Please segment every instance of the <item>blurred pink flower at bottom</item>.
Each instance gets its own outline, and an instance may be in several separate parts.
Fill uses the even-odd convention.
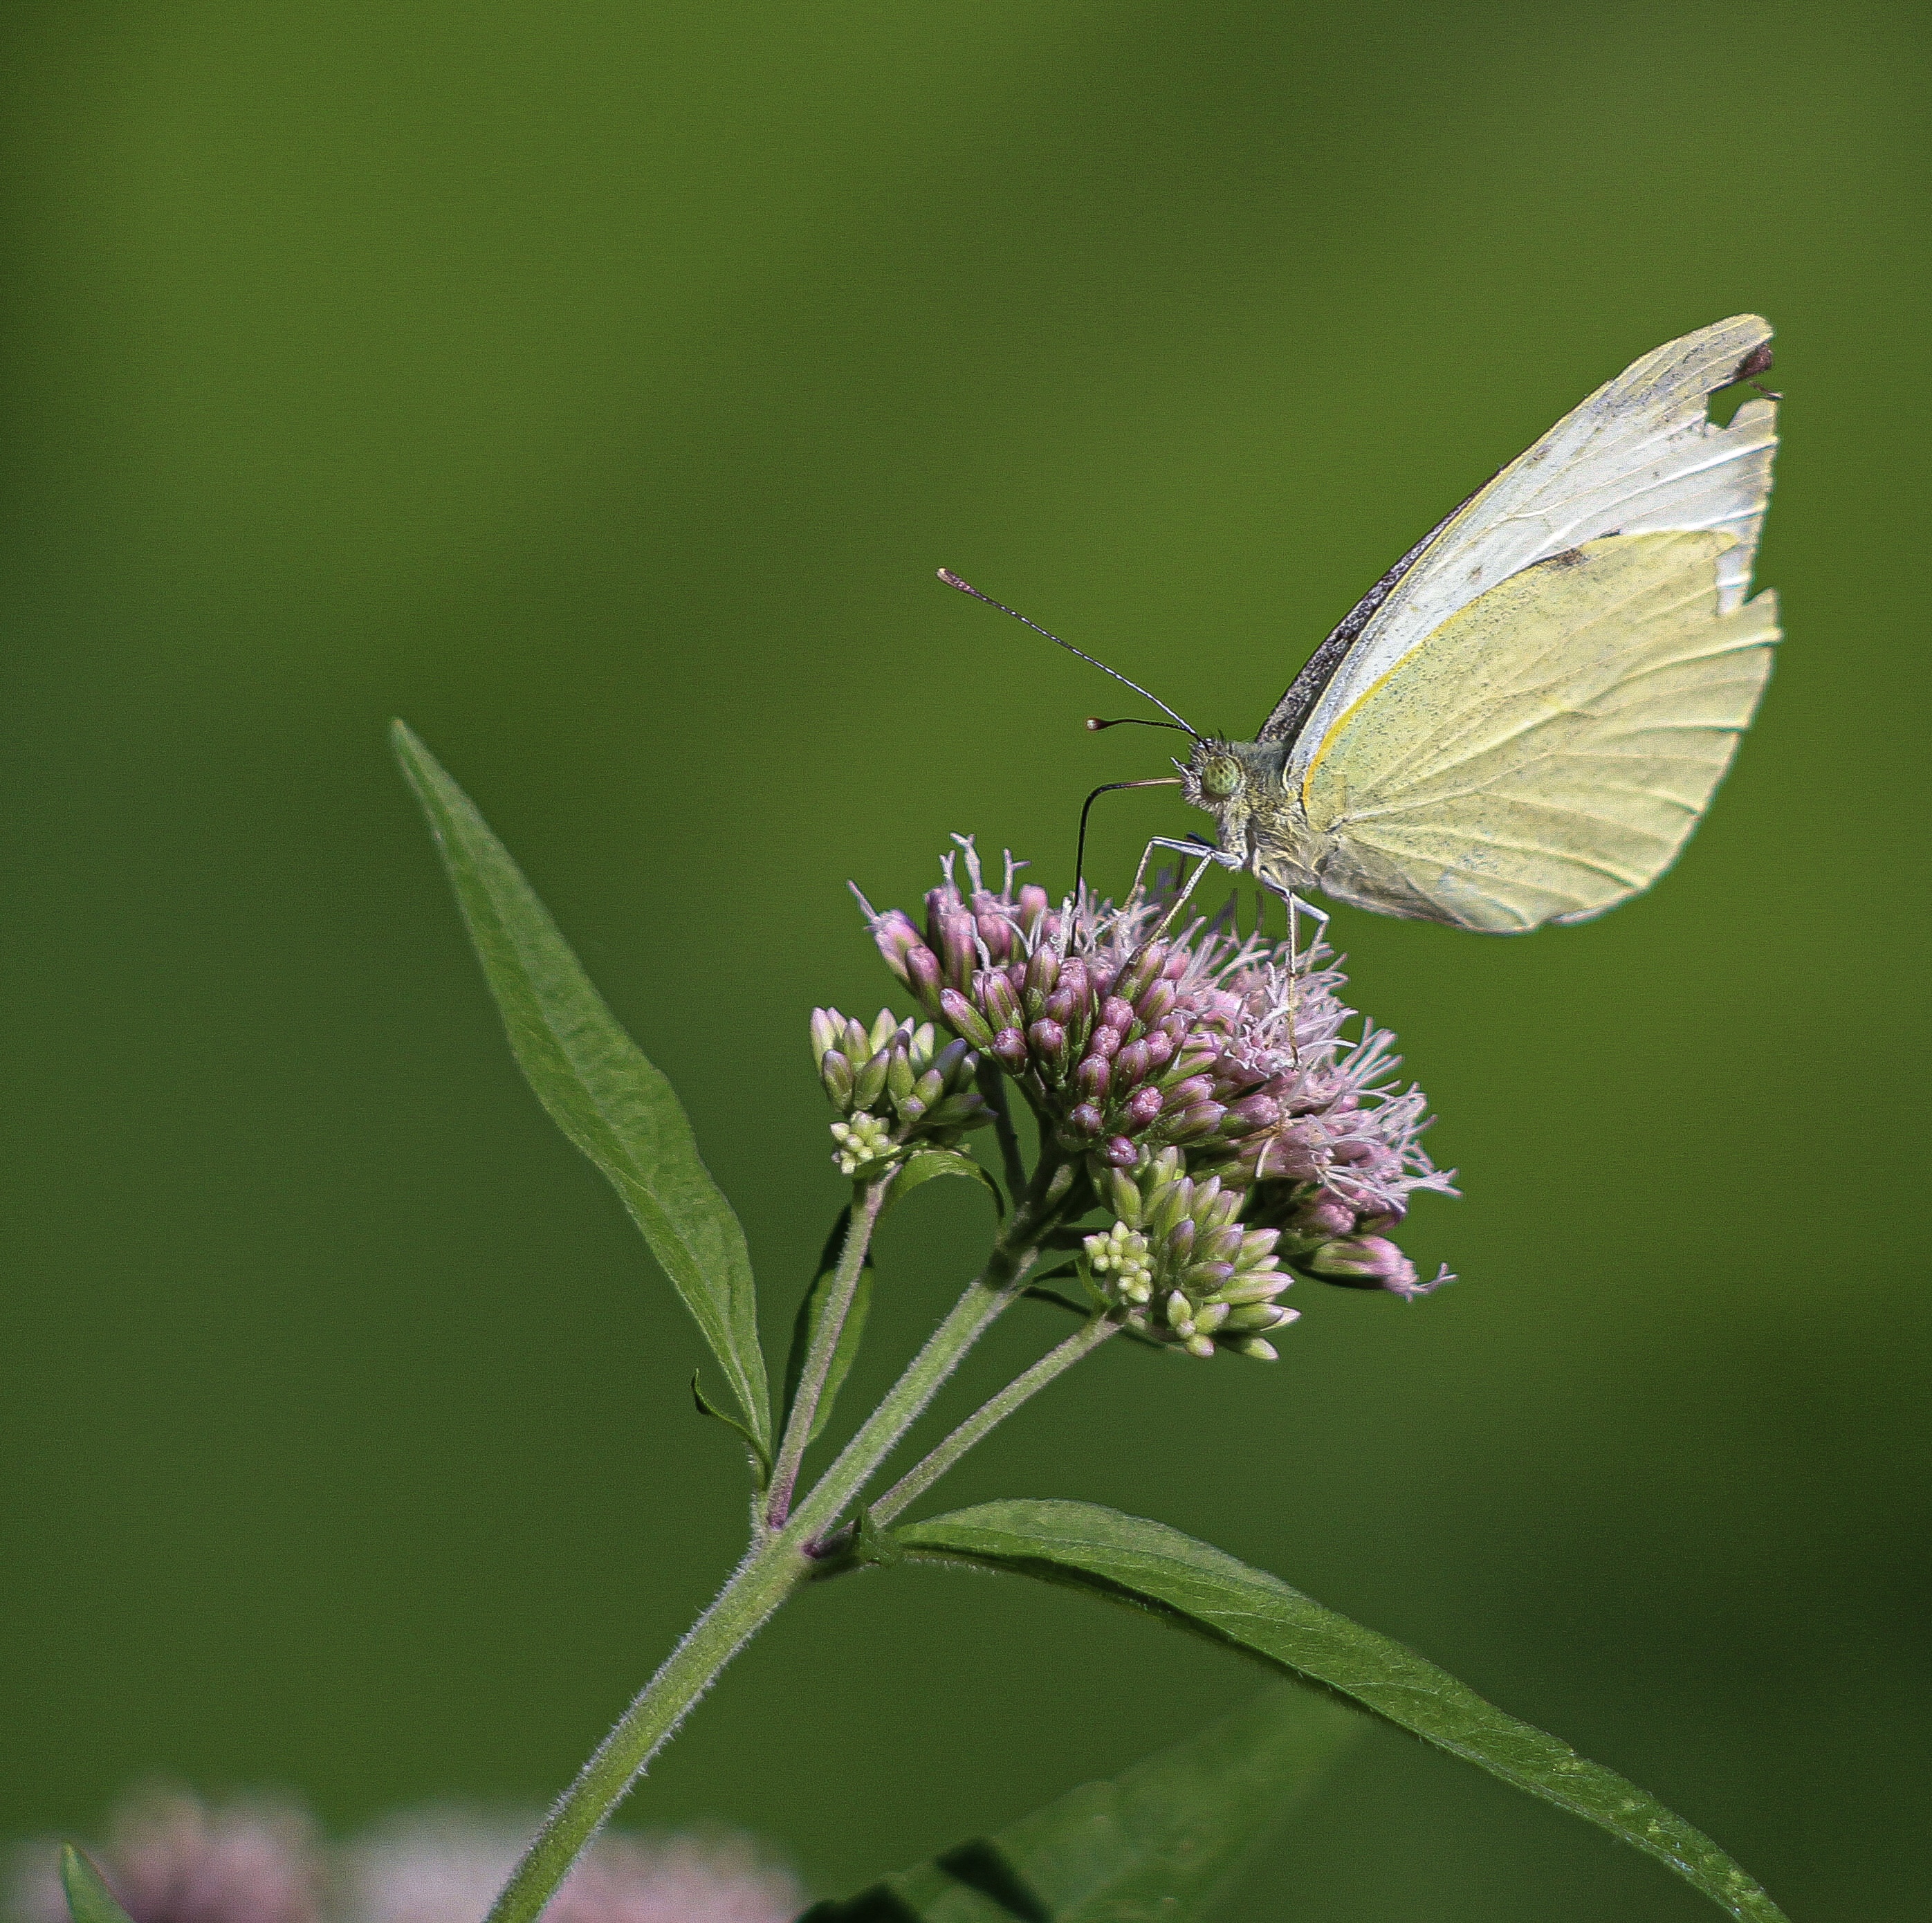
[[[154,1790],[139,1792],[123,1804],[112,1820],[106,1846],[90,1853],[134,1923],[322,1923],[326,1865],[308,1818],[292,1806],[269,1802],[243,1802],[212,1808],[183,1791]],[[69,1923],[55,1845],[46,1843],[23,1850],[10,1906],[20,1923]]]
[[[644,1838],[607,1834],[593,1844],[547,1906],[543,1923],[791,1923],[805,1906],[804,1894],[790,1874],[762,1857],[750,1840],[737,1836]],[[352,1847],[347,1923],[480,1923],[520,1852],[526,1837],[518,1828],[453,1812],[401,1819]]]

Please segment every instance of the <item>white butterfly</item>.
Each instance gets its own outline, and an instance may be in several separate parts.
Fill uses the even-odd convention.
[[[1707,419],[1707,396],[1768,368],[1768,323],[1740,316],[1666,344],[1598,390],[1404,556],[1316,650],[1251,742],[1196,736],[1180,777],[1186,799],[1216,816],[1218,847],[1160,838],[1150,845],[1207,856],[1285,896],[1311,889],[1360,908],[1489,932],[1515,932],[1595,916],[1652,884],[1674,860],[1711,798],[1762,692],[1778,633],[1774,595],[1744,598],[1772,478],[1775,408],[1772,398],[1749,400],[1724,428]]]

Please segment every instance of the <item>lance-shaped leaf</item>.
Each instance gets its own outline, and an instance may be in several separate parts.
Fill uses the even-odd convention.
[[[1254,1656],[1285,1672],[1336,1693],[1389,1722],[1518,1787],[1595,1823],[1663,1862],[1743,1923],[1784,1923],[1781,1913],[1761,1887],[1708,1838],[1622,1777],[1581,1756],[1558,1739],[1510,1716],[1414,1652],[1321,1606],[1274,1576],[1165,1526],[1094,1505],[1065,1501],[1012,1501],[984,1505],[907,1526],[896,1532],[910,1558],[1016,1571],[1147,1610],[1182,1628]]]
[[[800,1923],[1169,1923],[1204,1916],[1265,1838],[1312,1789],[1360,1726],[1345,1710],[1302,1692],[1279,1689],[1109,1780],[1086,1784],[990,1837],[974,1840],[844,1902],[826,1903],[808,1912]]]
[[[70,1842],[62,1844],[61,1852],[61,1876],[73,1923],[130,1923],[130,1919],[93,1862]]]
[[[668,1082],[617,1023],[535,892],[473,805],[409,729],[398,721],[392,732],[400,760],[424,809],[518,1061],[543,1105],[566,1136],[607,1175],[698,1324],[727,1376],[759,1450],[770,1455],[769,1389],[757,1334],[754,1285],[745,1238],[734,1211],[701,1161],[688,1121]]]

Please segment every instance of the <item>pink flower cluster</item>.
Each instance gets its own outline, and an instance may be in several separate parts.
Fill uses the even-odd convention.
[[[1414,1294],[1432,1287],[1379,1232],[1401,1221],[1416,1190],[1455,1192],[1420,1144],[1427,1105],[1418,1089],[1394,1088],[1393,1036],[1362,1020],[1338,998],[1345,979],[1318,941],[1300,950],[1231,932],[1226,914],[1166,930],[1171,894],[1161,889],[1126,902],[1052,904],[1043,888],[1017,884],[1018,866],[1009,854],[1000,888],[990,889],[971,842],[962,838],[918,923],[898,909],[880,913],[861,900],[884,958],[928,1016],[1003,1068],[1060,1147],[1083,1155],[1097,1184],[1108,1169],[1130,1172],[1168,1147],[1183,1150],[1189,1172],[1249,1192],[1243,1218],[1250,1226],[1280,1228],[1286,1258],[1322,1279]]]

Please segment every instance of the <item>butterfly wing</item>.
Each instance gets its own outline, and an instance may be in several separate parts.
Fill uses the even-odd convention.
[[[1719,612],[1743,604],[1770,484],[1776,409],[1770,400],[1748,401],[1724,428],[1706,419],[1707,396],[1768,364],[1769,325],[1754,315],[1724,320],[1657,349],[1593,394],[1461,506],[1391,570],[1323,644],[1270,715],[1258,739],[1293,740],[1286,772],[1291,787],[1298,784],[1337,718],[1402,658],[1460,610],[1520,570],[1603,536],[1682,530],[1719,532],[1733,537],[1717,563]]]
[[[1323,891],[1361,907],[1494,933],[1593,917],[1651,884],[1673,860],[1724,774],[1768,676],[1778,628],[1772,594],[1725,610],[1726,563],[1738,543],[1728,532],[1701,530],[1601,538],[1521,572],[1468,603],[1355,699],[1319,742],[1300,784],[1310,827],[1334,843],[1321,872]]]

